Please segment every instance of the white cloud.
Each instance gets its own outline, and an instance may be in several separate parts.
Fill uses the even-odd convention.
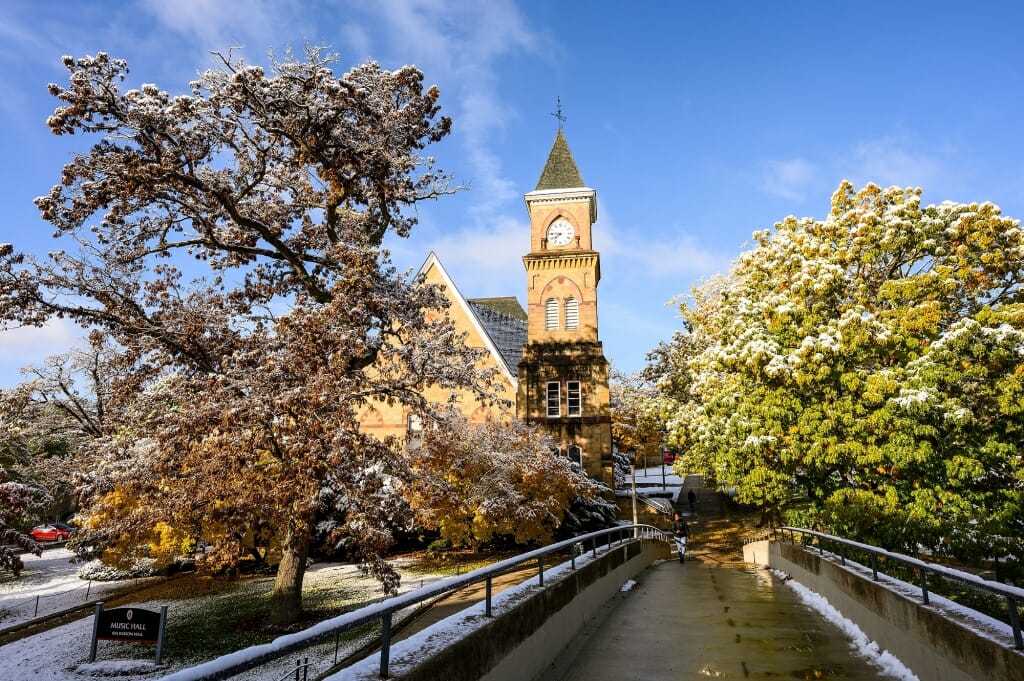
[[[840,164],[838,176],[848,177],[859,187],[871,181],[882,186],[896,185],[901,187],[912,186],[928,187],[937,185],[943,173],[943,163],[937,156],[914,150],[912,141],[898,137],[886,137],[859,143],[852,149],[847,160]]]
[[[498,61],[511,54],[536,52],[541,41],[538,35],[526,26],[524,18],[514,3],[505,1],[479,2],[468,0],[460,2],[441,2],[437,0],[387,0],[367,7],[386,31],[388,41],[403,60],[411,60],[425,72],[428,81],[443,83],[442,102],[455,121],[456,139],[463,145],[470,169],[459,173],[475,188],[471,212],[478,221],[491,221],[494,209],[519,196],[513,182],[504,176],[501,160],[492,150],[494,139],[502,134],[509,120],[516,115],[515,110],[507,106],[499,91]]]
[[[4,330],[0,328],[0,386],[17,384],[21,379],[18,369],[30,365],[39,365],[49,356],[65,352],[82,341],[85,333],[81,328],[66,320],[54,319],[42,327],[22,327]]]
[[[601,204],[601,220],[595,225],[594,236],[595,247],[614,269],[635,270],[641,273],[643,277],[664,278],[693,278],[726,271],[735,254],[725,255],[702,245],[696,237],[680,227],[655,229],[648,227],[619,225],[607,207]]]
[[[520,255],[528,250],[529,224],[524,220],[497,217],[485,228],[464,227],[430,235],[425,230],[409,240],[389,244],[396,263],[408,263],[417,268],[431,250],[435,252],[463,294],[468,297],[503,296],[516,296],[524,303],[526,278]]]
[[[158,21],[168,28],[183,35],[194,37],[204,50],[225,50],[238,40],[240,32],[266,35],[277,23],[278,10],[263,0],[176,0],[170,3],[163,0],[142,0],[141,5],[152,13]],[[268,45],[251,45],[261,53]]]
[[[816,177],[817,170],[814,164],[806,159],[796,158],[785,160],[771,160],[763,161],[758,164],[757,185],[766,193],[786,199],[798,201],[803,200],[809,187]]]

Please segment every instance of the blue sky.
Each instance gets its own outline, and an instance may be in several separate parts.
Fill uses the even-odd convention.
[[[1013,217],[1024,217],[1024,39],[1024,3],[1008,2],[639,2],[570,0],[534,2],[411,0],[309,2],[258,0],[153,0],[76,2],[5,0],[0,6],[0,129],[0,195],[4,211],[0,240],[37,253],[55,249],[50,230],[31,203],[59,179],[61,167],[86,140],[51,136],[44,122],[56,105],[45,84],[67,80],[59,57],[105,51],[128,60],[133,86],[149,81],[172,93],[183,91],[196,72],[213,66],[209,52],[239,46],[248,62],[265,62],[266,50],[327,44],[341,55],[338,72],[371,58],[390,68],[413,62],[441,89],[444,112],[454,120],[453,135],[432,150],[439,163],[469,189],[420,208],[420,223],[411,239],[391,244],[397,265],[415,269],[434,249],[467,297],[526,294],[522,255],[529,247],[529,228],[522,195],[534,188],[557,129],[555,102],[560,97],[567,120],[564,131],[585,182],[599,193],[595,245],[603,257],[599,291],[600,333],[608,358],[625,371],[640,368],[646,352],[679,328],[678,312],[666,303],[709,275],[726,270],[754,232],[792,215],[823,217],[839,181],[923,187],[925,202],[991,200]],[[0,330],[0,387],[18,382],[17,368],[68,348],[81,332],[56,322],[43,330]]]

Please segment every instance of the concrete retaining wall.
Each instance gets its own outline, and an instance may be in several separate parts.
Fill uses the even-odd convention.
[[[826,598],[833,606],[864,631],[866,635],[898,658],[923,681],[1024,681],[1024,652],[1013,650],[1011,642],[1004,644],[986,637],[938,612],[933,608],[889,589],[881,583],[844,568],[831,560],[791,543],[762,541],[749,544],[744,548],[744,560],[772,567],[789,575],[796,581]]]
[[[526,635],[519,644],[505,654],[497,665],[484,676],[469,676],[464,678],[472,679],[481,678],[487,681],[519,681],[536,677],[549,666],[595,613],[614,596],[625,582],[634,577],[656,560],[668,558],[670,553],[668,544],[660,541],[645,541],[628,545],[622,550],[613,551],[599,560],[574,573],[510,614],[511,618],[503,627],[513,627]]]
[[[645,540],[616,547],[557,579],[545,580],[545,585],[509,607],[496,607],[496,615],[481,626],[466,626],[472,631],[420,660],[417,654],[415,667],[396,663],[392,677],[409,681],[478,681],[519,681],[536,677],[548,667],[584,625],[625,583],[657,560],[669,557],[669,544],[656,540]],[[360,679],[375,677],[376,655],[330,678]],[[459,613],[441,623],[448,629],[459,627],[457,620],[469,618],[478,624],[481,615],[466,615]],[[408,642],[402,641],[392,646],[392,659],[409,657]]]

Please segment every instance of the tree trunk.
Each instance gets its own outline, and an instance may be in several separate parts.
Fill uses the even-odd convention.
[[[284,540],[281,559],[278,568],[270,602],[269,620],[271,624],[280,626],[293,624],[302,612],[302,587],[311,538],[311,525],[308,518],[292,517],[289,521]]]

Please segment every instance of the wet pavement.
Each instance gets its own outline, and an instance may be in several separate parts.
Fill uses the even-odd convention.
[[[699,679],[892,679],[855,651],[848,636],[800,601],[793,590],[766,570],[731,561],[724,562],[709,552],[702,552],[699,531],[684,564],[674,560],[657,563],[636,577],[637,585],[631,591],[619,593],[583,631],[538,681],[666,681]]]
[[[659,562],[637,577],[637,586],[632,591],[618,594],[597,619],[581,633],[544,677],[544,681],[665,681],[681,679],[846,679],[869,680],[889,678],[864,658],[855,654],[847,636],[799,601],[794,592],[764,569],[724,565],[689,558],[685,564],[672,561]]]

